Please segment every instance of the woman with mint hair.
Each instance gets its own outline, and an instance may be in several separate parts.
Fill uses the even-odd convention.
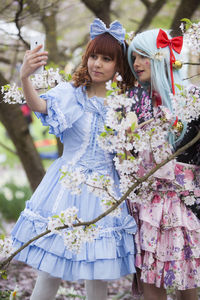
[[[132,205],[132,212],[138,223],[138,231],[135,237],[137,254],[136,255],[136,265],[138,272],[133,283],[133,292],[137,293],[135,283],[141,283],[145,300],[163,300],[167,299],[166,289],[175,289],[177,293],[177,299],[188,300],[198,300],[197,287],[200,287],[200,225],[198,205],[199,198],[194,196],[194,190],[200,190],[200,142],[198,142],[177,157],[175,162],[171,167],[171,171],[167,173],[167,164],[155,175],[157,184],[153,189],[153,195],[151,201],[144,203]],[[128,51],[128,60],[132,72],[138,80],[139,86],[133,89],[130,93],[132,97],[139,92],[142,87],[152,100],[148,106],[144,103],[138,102],[133,109],[145,120],[158,117],[158,113],[162,108],[173,116],[172,95],[176,95],[179,90],[177,86],[183,84],[183,72],[181,68],[181,53],[183,41],[183,37],[172,38],[168,32],[161,29],[154,29],[137,34],[130,44]],[[172,152],[184,145],[198,133],[200,122],[198,118],[188,123],[181,121],[181,115],[172,119],[172,126],[176,127],[176,134],[172,131],[168,133],[169,144]],[[187,195],[187,200],[195,201],[192,206],[186,204],[177,185],[182,185]],[[192,191],[188,190],[188,186],[192,186]],[[196,90],[194,86],[194,95]]]

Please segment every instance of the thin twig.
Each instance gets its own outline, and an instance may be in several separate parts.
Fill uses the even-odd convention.
[[[105,191],[109,197],[110,196],[115,202],[118,202],[118,200],[116,200],[114,196],[110,194],[110,193],[107,188],[97,187],[95,187],[91,185],[86,182],[85,184],[90,187],[94,189],[97,189]]]
[[[196,63],[188,62],[184,62],[183,65],[187,64],[190,65],[200,65],[200,63]]]
[[[140,128],[150,123],[156,119],[152,118],[148,120],[143,122],[142,123],[138,125],[136,129]]]
[[[0,143],[1,148],[2,147],[13,154],[17,155],[17,152],[13,150],[1,142]]]
[[[18,0],[19,8],[17,12],[16,11],[15,19],[14,21],[18,30],[18,36],[21,41],[25,44],[27,48],[29,48],[29,44],[24,40],[21,34],[21,28],[19,24],[19,18],[21,14],[23,11],[24,0]]]
[[[187,80],[197,76],[200,76],[200,72],[199,74],[197,74],[187,78],[185,78],[182,80]]]

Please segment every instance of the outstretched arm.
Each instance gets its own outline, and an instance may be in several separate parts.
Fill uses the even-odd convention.
[[[37,68],[46,64],[48,56],[48,52],[45,51],[41,52],[37,52],[41,49],[42,45],[41,45],[32,50],[30,50],[26,51],[23,62],[20,72],[20,77],[22,85],[23,92],[27,103],[31,110],[43,113],[47,113],[46,101],[45,100],[40,98],[37,93],[33,86],[29,77]]]

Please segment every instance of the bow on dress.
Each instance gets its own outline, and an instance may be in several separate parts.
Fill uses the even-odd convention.
[[[122,46],[123,44],[124,51],[126,50],[125,41],[124,43],[125,37],[125,30],[119,21],[115,21],[111,23],[109,28],[106,27],[105,23],[98,18],[96,18],[92,24],[90,26],[90,36],[92,40],[97,37],[97,36],[107,32],[108,33],[114,37]]]
[[[183,37],[181,36],[175,37],[171,39],[169,39],[166,33],[166,32],[161,29],[160,28],[157,38],[157,48],[164,48],[168,46],[170,50],[170,69],[172,85],[172,91],[174,95],[175,93],[174,83],[173,72],[173,62],[174,64],[176,60],[174,55],[173,50],[180,54],[182,48],[183,42]]]

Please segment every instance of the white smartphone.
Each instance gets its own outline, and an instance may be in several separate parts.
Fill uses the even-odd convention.
[[[36,48],[37,46],[42,45],[42,48],[38,51],[40,52],[44,51],[45,43],[45,35],[41,34],[40,35],[34,36],[30,38],[30,50],[32,50]],[[36,71],[32,74],[40,73],[39,74],[43,72],[44,68],[44,66],[42,66],[35,70]]]

